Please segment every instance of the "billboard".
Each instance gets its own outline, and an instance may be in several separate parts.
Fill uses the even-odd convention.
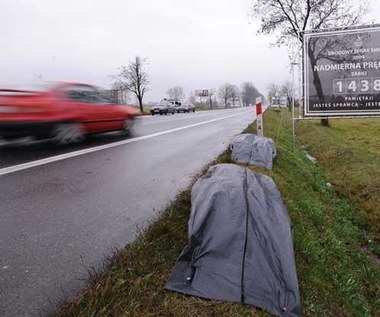
[[[204,90],[196,90],[196,95],[200,97],[208,97],[209,94],[207,89],[202,89]]]
[[[305,99],[304,110],[304,115],[317,117],[338,116],[357,116],[380,115],[380,26],[362,28],[304,33],[303,37],[304,75],[304,95]]]

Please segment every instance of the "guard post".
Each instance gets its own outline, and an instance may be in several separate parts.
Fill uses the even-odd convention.
[[[256,114],[257,130],[257,134],[258,136],[263,137],[263,125],[262,108],[262,104],[261,97],[257,97],[256,100]]]

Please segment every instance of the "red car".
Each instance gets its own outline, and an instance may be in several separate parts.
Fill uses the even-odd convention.
[[[33,136],[39,139],[50,139],[57,144],[66,144],[79,142],[88,134],[119,130],[126,134],[129,133],[135,117],[140,114],[138,110],[130,106],[115,104],[112,99],[107,97],[106,91],[90,85],[75,83],[54,83],[42,91],[28,90],[0,89],[0,138],[9,139],[27,136]]]

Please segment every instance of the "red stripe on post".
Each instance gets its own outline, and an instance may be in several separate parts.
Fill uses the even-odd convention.
[[[261,102],[258,102],[256,105],[256,115],[258,115],[262,114],[262,106]]]

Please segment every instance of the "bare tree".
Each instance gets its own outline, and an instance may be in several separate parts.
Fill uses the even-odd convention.
[[[197,101],[196,95],[194,91],[190,91],[188,95],[188,99],[189,103],[196,105]]]
[[[145,94],[149,89],[149,76],[147,68],[147,59],[136,56],[128,65],[124,65],[119,68],[119,73],[112,77],[113,81],[113,85],[115,85],[121,89],[125,91],[129,91],[135,95],[139,103],[140,111],[143,112],[143,98]]]
[[[282,84],[281,89],[281,95],[286,98],[286,101],[288,109],[290,110],[291,108],[293,93],[293,86],[291,81],[286,81]]]
[[[277,31],[279,32],[276,43],[280,45],[284,44],[289,40],[296,39],[301,42],[304,40],[299,32],[318,29],[336,27],[344,27],[360,23],[363,16],[368,11],[368,0],[357,1],[351,0],[258,0],[254,0],[253,5],[253,16],[258,16],[261,20],[260,33],[269,34]]]
[[[259,92],[255,86],[250,82],[244,82],[241,87],[241,95],[243,106],[247,107],[250,105],[254,105],[256,101],[256,98],[260,96]]]
[[[303,42],[302,31],[336,27],[345,27],[357,24],[361,22],[363,15],[368,11],[368,0],[354,1],[356,0],[261,0],[254,0],[253,5],[252,16],[261,18],[261,23],[259,33],[268,34],[278,31],[278,35],[276,43],[279,45],[287,44],[293,40],[297,40],[299,44]],[[322,119],[321,123],[328,126],[328,119]]]
[[[218,93],[218,97],[223,100],[225,108],[227,108],[229,104],[228,103],[229,99],[232,98],[232,97],[234,93],[234,85],[227,83],[225,83],[219,87]]]
[[[234,108],[235,106],[235,102],[240,99],[240,93],[239,89],[236,85],[232,85],[231,97],[233,105]]]
[[[170,98],[175,100],[176,101],[180,101],[184,99],[185,99],[186,93],[185,95],[184,89],[180,86],[176,86],[169,89],[168,88],[167,94],[169,97]]]
[[[199,97],[196,93],[195,91],[190,91],[188,94],[188,96],[187,101],[191,104],[198,108],[201,107],[202,107],[202,103],[200,102]]]
[[[273,99],[274,98],[279,97],[281,90],[280,86],[274,83],[270,83],[268,86],[268,98],[271,103]]]

